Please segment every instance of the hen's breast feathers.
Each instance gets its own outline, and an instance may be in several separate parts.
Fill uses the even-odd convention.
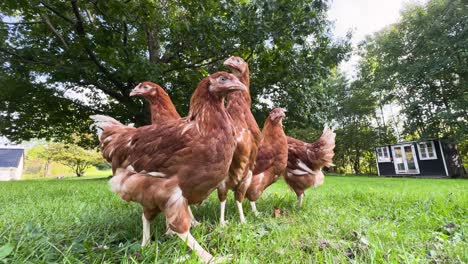
[[[275,150],[271,147],[273,146],[269,145],[262,144],[258,149],[257,156],[253,173],[255,175],[259,174],[265,171],[273,165],[275,158]]]
[[[262,135],[254,118],[250,110],[250,103],[246,96],[250,96],[244,92],[236,92],[228,95],[228,104],[226,110],[232,119],[233,124],[235,128],[237,146],[230,169],[230,174],[236,178],[246,174],[242,171],[246,168],[253,170],[258,146],[261,140]]]

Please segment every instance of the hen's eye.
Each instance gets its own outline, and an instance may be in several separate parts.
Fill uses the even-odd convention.
[[[222,77],[221,75],[220,80],[224,82],[225,81],[227,81],[227,78],[223,76]]]
[[[240,63],[240,60],[238,59],[235,60],[237,61],[235,62]]]
[[[149,87],[148,86],[144,86],[144,89],[148,89]]]

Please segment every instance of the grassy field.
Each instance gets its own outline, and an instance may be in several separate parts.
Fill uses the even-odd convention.
[[[307,191],[303,209],[296,208],[296,197],[281,181],[268,190],[256,205],[263,214],[256,218],[251,212],[248,203],[244,203],[248,224],[238,224],[238,217],[232,197],[228,201],[227,211],[228,227],[218,227],[218,203],[214,194],[199,208],[193,210],[196,217],[203,224],[192,229],[194,236],[212,253],[219,256],[232,255],[234,263],[464,263],[468,262],[467,240],[468,210],[468,180],[377,178],[327,176],[324,186]],[[154,240],[150,247],[140,248],[140,242],[142,231],[140,207],[136,204],[124,202],[108,190],[106,178],[85,179],[77,180],[32,180],[0,183],[0,263],[172,263],[184,257],[189,264],[198,262],[194,253],[188,253],[186,246],[176,237],[163,235],[165,227],[162,215],[153,222]],[[277,218],[273,217],[273,207],[285,210],[285,214]]]

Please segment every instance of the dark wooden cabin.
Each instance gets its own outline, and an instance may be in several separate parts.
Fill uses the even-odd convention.
[[[455,145],[444,143],[439,140],[428,140],[424,141],[419,141],[401,142],[396,144],[380,146],[375,148],[377,170],[379,176],[410,176],[433,177],[463,177],[464,173],[463,163]]]

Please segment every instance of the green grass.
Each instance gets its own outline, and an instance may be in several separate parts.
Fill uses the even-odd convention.
[[[263,213],[259,218],[253,215],[246,201],[244,206],[248,224],[238,224],[238,217],[232,197],[228,201],[227,211],[228,227],[218,227],[218,202],[214,193],[201,207],[193,210],[196,217],[203,224],[192,229],[192,233],[206,249],[218,256],[231,255],[235,263],[454,263],[468,262],[467,239],[468,191],[468,180],[383,178],[327,176],[324,186],[306,191],[303,209],[296,208],[296,197],[281,181],[270,188],[259,201],[257,207]],[[188,254],[188,263],[198,262],[194,253],[188,253],[186,246],[176,237],[163,235],[165,228],[163,217],[159,216],[153,223],[152,227],[155,232],[151,246],[143,249],[139,246],[142,232],[141,209],[137,204],[124,202],[108,190],[107,179],[84,179],[78,180],[34,180],[0,183],[0,263],[172,263]],[[272,217],[274,206],[286,210],[286,214],[277,218]]]

